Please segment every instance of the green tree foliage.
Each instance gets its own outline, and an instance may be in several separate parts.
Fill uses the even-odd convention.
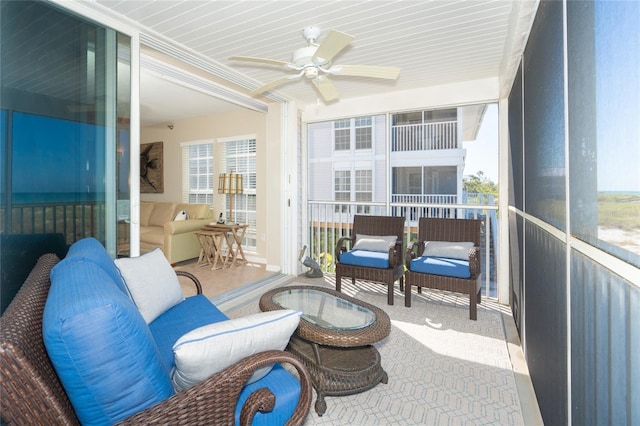
[[[498,195],[498,185],[485,176],[483,171],[479,171],[474,175],[467,176],[463,178],[463,189],[468,193],[493,194],[496,198]]]

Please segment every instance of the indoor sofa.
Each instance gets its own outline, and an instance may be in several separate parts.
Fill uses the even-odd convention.
[[[194,231],[201,229],[207,224],[213,221],[213,214],[209,205],[205,203],[199,204],[162,202],[140,202],[140,252],[145,253],[159,247],[171,264],[198,257],[201,248]]]
[[[260,339],[278,339],[273,332],[282,324],[273,318],[247,324],[249,317],[230,320],[201,294],[183,299],[165,311],[150,315],[149,302],[139,298],[139,288],[130,286],[131,272],[147,275],[156,283],[158,274],[164,274],[162,267],[144,271],[136,265],[120,265],[113,261],[99,242],[91,237],[73,244],[62,262],[53,254],[42,256],[0,321],[0,361],[2,418],[10,424],[214,424],[218,425],[243,424],[302,424],[309,411],[312,390],[309,373],[301,362],[281,349],[259,350]],[[178,347],[184,336],[218,326],[222,333],[196,336],[191,342],[198,344],[210,338],[221,355],[196,361],[197,372],[219,362],[225,356],[240,358],[212,375],[188,383],[188,370],[179,364]],[[292,311],[280,317],[295,318],[286,334],[296,328],[300,312]],[[152,256],[172,268],[157,249]],[[252,346],[246,333],[256,329],[252,336],[259,344]],[[291,364],[295,373],[288,372],[280,363]],[[203,356],[191,346],[189,355]],[[199,289],[200,285],[195,277],[185,274],[193,279]],[[241,355],[248,347],[250,356]],[[233,345],[227,339],[236,339]]]

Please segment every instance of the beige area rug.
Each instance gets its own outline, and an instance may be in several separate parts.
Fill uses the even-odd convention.
[[[350,396],[326,397],[327,411],[321,418],[314,412],[315,393],[306,425],[523,425],[524,421],[513,368],[505,338],[503,319],[507,307],[485,300],[478,308],[478,321],[468,319],[468,298],[441,292],[425,291],[420,295],[414,290],[411,309],[404,307],[404,295],[396,288],[394,306],[386,305],[386,285],[358,281],[355,286],[343,278],[343,292],[364,301],[378,306],[387,312],[393,322],[390,335],[376,345],[382,357],[382,364],[389,377],[388,384],[380,384],[368,391]],[[234,318],[257,312],[260,293],[240,306],[225,305],[225,313]],[[288,285],[308,284],[335,288],[335,276],[329,275],[319,279],[309,279],[302,276],[290,281]]]

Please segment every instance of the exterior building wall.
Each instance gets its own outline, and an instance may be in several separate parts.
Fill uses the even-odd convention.
[[[357,201],[354,196],[354,178],[356,170],[372,170],[372,201],[379,202],[388,201],[393,193],[416,194],[416,187],[409,190],[402,190],[411,186],[409,182],[398,183],[387,189],[387,175],[409,179],[415,180],[416,171],[406,171],[394,175],[394,168],[419,168],[420,189],[418,194],[446,194],[460,198],[462,190],[462,180],[466,151],[460,148],[446,149],[393,150],[388,153],[386,141],[388,133],[393,140],[393,132],[388,131],[386,114],[372,117],[372,142],[371,149],[355,149],[352,134],[351,150],[335,150],[335,120],[308,124],[309,182],[309,199],[319,201],[334,201],[336,189],[334,180],[336,171],[349,171],[351,178],[351,201]],[[429,133],[423,131],[423,124],[439,124],[432,119],[424,118],[426,114],[433,114],[422,110],[397,115],[400,121],[405,122],[410,136],[418,148],[428,147],[427,138],[440,141],[455,136],[455,140],[452,146],[462,147],[461,114],[455,112],[459,120],[452,126],[447,124],[448,133],[441,135],[437,134],[438,127],[434,127]],[[390,170],[387,170],[387,157],[389,156]],[[450,120],[456,117],[446,117]]]

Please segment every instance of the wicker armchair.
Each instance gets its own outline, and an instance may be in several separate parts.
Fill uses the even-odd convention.
[[[405,273],[406,282],[405,297],[405,307],[411,307],[411,290],[412,286],[418,287],[418,292],[421,292],[422,287],[468,294],[470,303],[469,310],[471,320],[477,320],[477,304],[481,303],[481,270],[480,253],[481,231],[481,220],[473,219],[459,219],[419,218],[418,241],[409,245],[405,256],[405,260],[407,269]],[[469,278],[462,278],[411,271],[411,261],[422,257],[426,241],[469,242],[474,242],[474,247],[469,249],[468,256]]]
[[[388,304],[394,305],[394,282],[399,279],[400,291],[405,287],[403,279],[404,269],[402,258],[403,254],[404,217],[354,215],[352,236],[340,238],[337,243],[335,253],[336,265],[335,269],[336,277],[336,290],[341,292],[341,277],[351,277],[353,283],[359,279],[387,284]],[[340,263],[340,256],[348,251],[348,247],[353,248],[356,242],[357,235],[380,236],[397,236],[396,242],[388,250],[388,268],[381,268]]]
[[[42,316],[50,285],[49,275],[51,269],[59,260],[54,254],[48,254],[41,257],[22,287],[0,320],[0,403],[2,418],[9,424],[23,424],[78,425],[79,421],[47,355],[42,338]],[[310,376],[301,362],[291,355],[282,351],[267,351],[246,358],[196,385],[126,419],[122,424],[203,424],[234,425],[235,409],[238,397],[246,381],[257,368],[275,363],[289,363],[295,368],[300,378],[301,392],[297,406],[287,425],[301,425],[308,414],[312,396]],[[250,425],[257,411],[269,411],[274,407],[275,397],[268,389],[262,388],[251,395],[242,409],[240,424]],[[196,287],[200,289],[197,279],[189,274],[181,274],[193,279]]]

